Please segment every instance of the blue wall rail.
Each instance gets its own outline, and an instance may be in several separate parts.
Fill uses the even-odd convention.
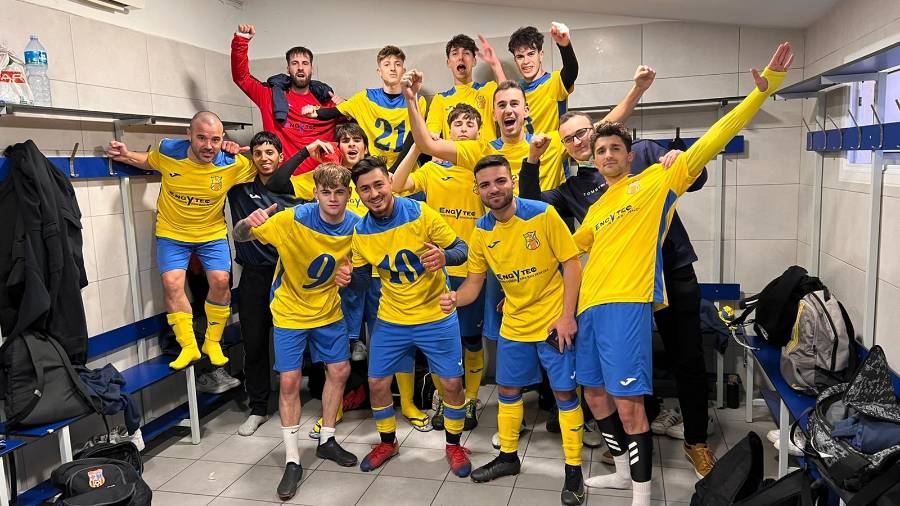
[[[863,150],[900,150],[900,121],[881,125],[871,125],[821,131],[807,132],[806,151],[829,152]]]

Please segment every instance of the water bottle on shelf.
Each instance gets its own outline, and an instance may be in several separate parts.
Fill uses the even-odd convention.
[[[27,81],[33,93],[35,105],[44,106],[51,106],[51,97],[50,82],[47,75],[48,61],[46,50],[35,35],[31,35],[30,40],[25,49],[24,53]]]

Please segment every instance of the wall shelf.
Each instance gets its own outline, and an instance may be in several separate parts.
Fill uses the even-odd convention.
[[[4,118],[32,118],[62,121],[76,121],[106,123],[117,123],[122,126],[141,125],[164,127],[189,127],[190,117],[179,117],[98,111],[38,106],[0,103],[0,121]],[[238,130],[252,126],[252,123],[222,121],[226,130]]]

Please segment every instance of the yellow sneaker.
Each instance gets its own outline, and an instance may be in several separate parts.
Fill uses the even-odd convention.
[[[684,449],[687,459],[692,463],[696,476],[700,479],[704,478],[713,468],[716,463],[716,459],[707,444],[701,443],[693,445],[684,444]]]

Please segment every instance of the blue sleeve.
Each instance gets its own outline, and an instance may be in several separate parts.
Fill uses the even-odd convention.
[[[444,252],[446,260],[446,265],[451,266],[457,266],[462,265],[466,261],[468,253],[468,247],[466,243],[457,237],[449,247],[444,249]]]
[[[371,282],[372,276],[372,265],[367,264],[359,267],[354,267],[351,276],[351,281],[349,287],[350,288],[356,291],[365,291]]]
[[[665,154],[668,150],[658,143],[652,140],[643,139],[635,142],[632,146],[632,150],[635,156],[631,166],[631,173],[635,175],[640,173],[650,166],[658,162],[659,158]]]
[[[708,179],[708,173],[706,168],[704,168],[699,177],[688,187],[687,192],[694,192],[699,190],[703,188]]]

